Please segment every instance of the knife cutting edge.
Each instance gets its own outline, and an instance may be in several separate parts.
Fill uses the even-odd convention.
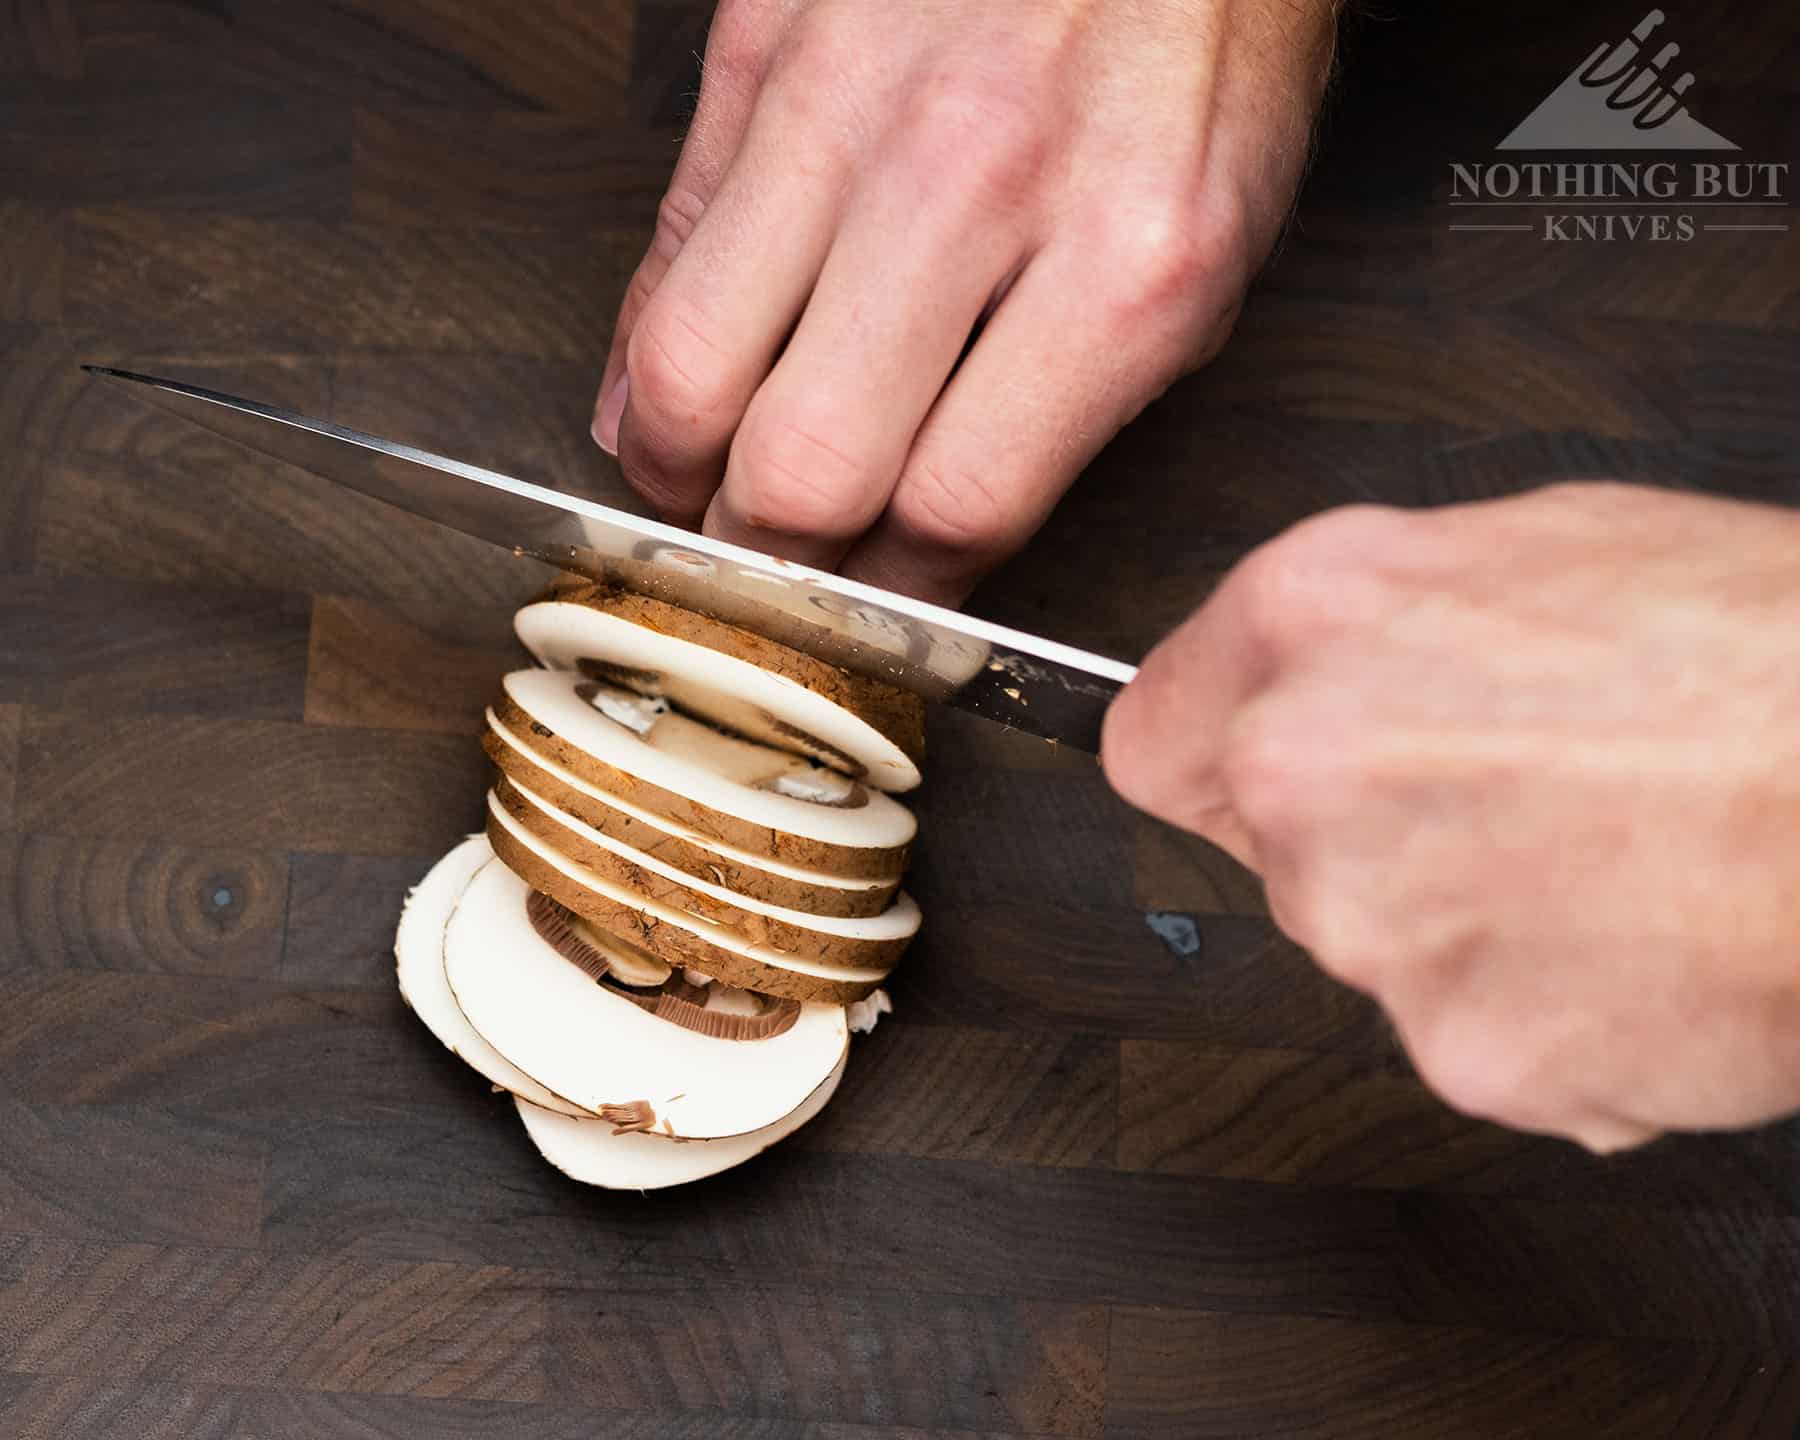
[[[87,373],[125,386],[144,399],[225,439],[416,515],[531,558],[738,625],[832,663],[1051,741],[1097,753],[1105,707],[1137,671],[1129,664],[630,514],[586,497],[543,486],[333,423],[183,382],[97,365],[82,365]]]

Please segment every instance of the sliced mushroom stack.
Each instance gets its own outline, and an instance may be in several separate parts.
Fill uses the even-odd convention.
[[[807,1122],[828,1100],[843,1074],[851,1029],[869,1029],[891,1006],[880,987],[920,926],[920,910],[899,888],[917,825],[893,794],[919,784],[923,709],[915,697],[662,602],[597,586],[573,586],[518,612],[516,633],[543,667],[509,674],[488,716],[483,746],[497,768],[484,830],[445,856],[407,900],[396,942],[400,991],[445,1045],[512,1097],[544,1157],[577,1180],[614,1188],[657,1189],[738,1165]]]

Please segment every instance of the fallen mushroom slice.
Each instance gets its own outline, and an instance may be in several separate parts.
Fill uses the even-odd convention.
[[[888,879],[902,872],[917,826],[913,814],[887,795],[858,786],[849,804],[822,804],[780,793],[774,788],[784,777],[797,781],[817,771],[809,762],[723,733],[674,712],[655,717],[642,734],[603,713],[590,701],[603,696],[602,687],[568,672],[529,669],[505,676],[503,698],[489,717],[490,724],[527,740],[535,749],[608,794],[707,837],[788,864],[867,879]]]
[[[490,790],[487,834],[497,857],[525,883],[611,933],[619,935],[673,965],[692,966],[737,987],[804,1001],[822,1001],[841,1006],[871,993],[890,972],[892,963],[835,963],[757,943],[707,919],[645,897],[601,877],[525,827]],[[918,908],[903,892],[882,919],[890,931],[868,947],[873,954],[892,954],[906,942],[891,938],[902,931],[915,932],[919,922]]]
[[[447,1048],[498,1087],[524,1099],[535,1106],[573,1116],[593,1115],[539,1083],[502,1056],[472,1027],[455,1000],[445,975],[445,931],[475,875],[494,862],[494,854],[485,837],[478,834],[464,841],[439,860],[409,896],[402,912],[395,943],[399,990],[407,1005]]]
[[[504,865],[493,862],[475,874],[444,931],[445,972],[457,1005],[475,1030],[520,1071],[616,1128],[701,1140],[746,1134],[777,1123],[816,1091],[844,1056],[849,1038],[840,1005],[802,1004],[792,1026],[764,1040],[746,1041],[713,1038],[670,1024],[595,979],[541,937],[528,916],[529,886]]]
[[[892,967],[917,931],[919,918],[916,908],[896,904],[878,916],[854,918],[827,917],[772,905],[695,878],[589,826],[521,786],[502,777],[494,789],[499,803],[525,830],[621,892],[711,920],[755,944],[804,955],[815,961]]]
[[[555,761],[492,718],[482,746],[502,774],[587,824],[697,878],[710,879],[730,890],[775,904],[832,916],[869,916],[886,909],[899,888],[900,879],[859,879],[783,863],[704,836],[613,796]]]
[[[528,1133],[546,1161],[576,1182],[612,1189],[646,1191],[695,1181],[738,1166],[799,1129],[820,1112],[838,1087],[845,1069],[847,1053],[806,1100],[772,1125],[742,1135],[693,1143],[679,1143],[654,1133],[619,1133],[604,1121],[574,1119],[520,1101],[516,1107]]]
[[[888,791],[906,791],[919,785],[924,738],[922,701],[892,685],[855,675],[743,629],[640,595],[593,584],[520,609],[514,621],[519,640],[546,666],[584,672],[641,693],[662,696],[681,709],[758,742],[811,757]]]

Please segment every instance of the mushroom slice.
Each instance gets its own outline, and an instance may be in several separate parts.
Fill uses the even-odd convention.
[[[497,857],[526,883],[587,920],[674,965],[694,967],[729,984],[774,996],[842,1005],[871,993],[892,969],[888,964],[830,963],[755,942],[713,921],[656,901],[604,879],[528,829],[490,791],[487,834]],[[903,892],[881,920],[895,930],[918,928],[918,908]],[[892,940],[886,936],[872,947],[878,954],[892,949]]]
[[[918,825],[911,812],[887,795],[852,783],[843,803],[822,803],[778,789],[819,785],[821,771],[809,762],[720,732],[678,713],[649,716],[642,730],[607,715],[593,702],[609,699],[607,688],[568,672],[529,669],[505,676],[503,698],[488,719],[604,792],[718,842],[792,865],[866,879],[889,879],[902,872]]]
[[[594,584],[520,609],[515,618],[516,634],[541,663],[555,668],[580,671],[644,694],[662,696],[682,709],[759,743],[805,755],[886,791],[906,791],[919,785],[924,741],[923,705],[917,696],[880,681],[861,677],[750,632],[655,599]]]
[[[738,1166],[798,1130],[822,1110],[842,1079],[847,1057],[842,1057],[822,1082],[799,1106],[771,1125],[738,1136],[684,1144],[652,1131],[620,1133],[603,1121],[574,1119],[520,1101],[516,1107],[526,1130],[546,1161],[577,1182],[611,1189],[648,1191],[698,1180]]]
[[[765,1040],[747,1041],[714,1038],[670,1024],[593,978],[541,937],[528,915],[529,887],[502,864],[489,864],[472,879],[444,934],[445,971],[457,1004],[477,1032],[521,1071],[617,1128],[699,1140],[741,1135],[775,1124],[810,1097],[843,1058],[848,1039],[843,1009],[836,1005],[803,1004],[791,1027]]]
[[[399,990],[406,1004],[446,1047],[497,1086],[547,1111],[592,1118],[592,1114],[537,1082],[501,1055],[472,1027],[455,1000],[445,975],[445,936],[447,927],[474,877],[485,867],[500,868],[484,835],[468,838],[438,861],[408,897],[401,916],[395,944]]]
[[[896,903],[879,916],[856,918],[824,917],[800,910],[775,906],[693,877],[588,825],[521,786],[502,777],[494,790],[499,803],[525,830],[620,891],[713,921],[753,943],[821,961],[892,967],[918,930],[917,908]]]
[[[899,887],[899,875],[886,879],[849,878],[757,856],[746,850],[704,836],[603,791],[560,764],[505,727],[491,721],[482,746],[504,776],[589,825],[697,878],[711,879],[727,889],[774,904],[834,916],[869,916],[887,909]]]

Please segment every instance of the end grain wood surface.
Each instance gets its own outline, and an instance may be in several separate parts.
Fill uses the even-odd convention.
[[[516,652],[509,611],[539,580],[506,557],[250,458],[83,380],[77,360],[116,361],[218,383],[548,480],[593,476],[586,421],[615,309],[673,159],[709,14],[691,0],[14,1],[0,5],[0,1433],[10,1440],[453,1436],[892,1440],[1048,1437],[1792,1437],[1800,1426],[1800,1127],[1668,1143],[1610,1162],[1459,1119],[1420,1089],[1372,1007],[1321,978],[1269,924],[1255,882],[1206,847],[1127,812],[1088,763],[951,714],[935,716],[916,887],[929,927],[894,988],[899,1015],[858,1047],[839,1099],[797,1139],[728,1177],[651,1199],[583,1191],[539,1162],[509,1109],[413,1022],[394,993],[388,945],[404,891],[481,813],[480,705]],[[1297,518],[1346,500],[1440,503],[1596,472],[1765,499],[1800,500],[1800,247],[1791,235],[1721,234],[1667,246],[1448,233],[1449,164],[1481,159],[1575,61],[1632,28],[1642,2],[1454,7],[1397,0],[1350,22],[1340,82],[1299,219],[1220,362],[1158,404],[1104,456],[1040,540],[975,599],[978,612],[1133,657],[1192,607],[1238,554]],[[1793,160],[1800,25],[1792,6],[1731,1],[1679,10],[1707,121],[1761,161]]]

